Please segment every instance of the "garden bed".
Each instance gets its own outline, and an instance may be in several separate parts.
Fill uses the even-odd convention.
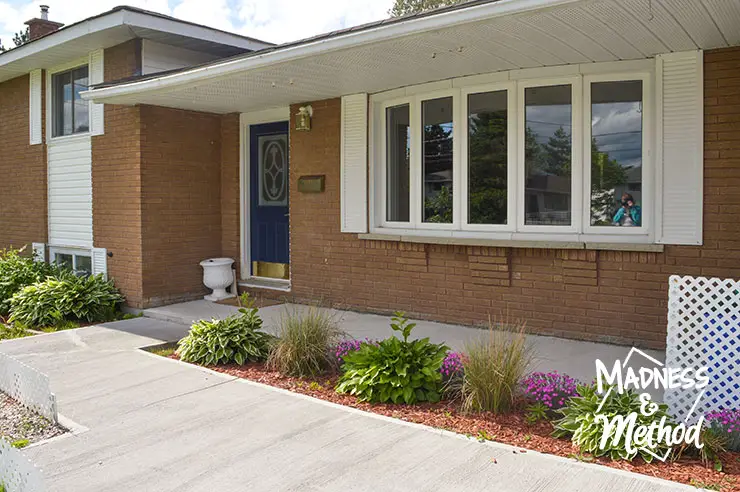
[[[15,446],[21,448],[33,443],[51,438],[66,433],[66,429],[53,423],[25,407],[4,393],[0,393],[0,436]]]
[[[723,492],[740,491],[740,453],[727,452],[721,455],[724,470],[719,472],[702,464],[700,460],[686,457],[674,462],[655,462],[648,464],[638,458],[631,462],[581,455],[569,440],[555,438],[550,435],[553,429],[551,422],[542,421],[532,424],[528,423],[522,406],[509,414],[495,414],[487,412],[467,415],[460,412],[458,403],[449,401],[413,405],[362,403],[352,396],[337,394],[334,389],[338,376],[333,375],[315,379],[288,377],[267,369],[264,363],[250,363],[242,366],[234,364],[213,366],[207,368],[223,373],[370,412],[458,433],[480,441],[490,440],[514,446],[519,449],[512,451],[524,453],[530,450],[591,462],[619,469]],[[159,355],[176,359],[173,344],[151,351]]]

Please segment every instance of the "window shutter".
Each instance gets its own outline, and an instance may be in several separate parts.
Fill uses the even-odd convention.
[[[46,247],[45,243],[32,243],[32,254],[34,261],[41,262],[46,262]]]
[[[91,86],[97,84],[104,82],[104,52],[102,49],[91,52],[89,56],[89,77]],[[90,102],[90,122],[92,135],[100,135],[104,134],[104,105]]]
[[[29,83],[29,125],[30,145],[42,144],[42,71],[39,69],[30,72]]]
[[[106,280],[108,278],[107,273],[107,250],[104,248],[92,248],[92,271],[93,275],[103,274],[103,276]]]
[[[657,160],[658,205],[657,216],[661,221],[656,240],[663,244],[702,245],[703,181],[703,62],[701,50],[657,56],[658,116],[658,135],[662,142],[662,148]]]
[[[368,124],[367,120],[368,102],[367,94],[357,94],[342,97],[341,112],[341,150],[340,154],[341,168],[341,231],[351,233],[364,233],[368,231],[367,202],[367,175],[368,171],[367,152],[367,143]]]

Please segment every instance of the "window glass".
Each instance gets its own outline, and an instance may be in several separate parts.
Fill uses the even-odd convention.
[[[468,95],[468,224],[507,224],[507,90]]]
[[[73,255],[64,253],[55,253],[55,263],[58,265],[68,269],[73,269]]]
[[[642,100],[642,81],[622,81],[618,82],[600,82],[591,84],[591,207],[591,225],[606,226],[610,225],[640,227],[642,220],[642,212],[641,208],[643,135]]]
[[[404,105],[387,108],[386,113],[387,171],[387,206],[386,221],[408,222],[410,218],[409,196],[410,149],[409,105]]]
[[[572,97],[570,85],[525,88],[525,225],[550,225],[563,226],[571,224],[572,122]]]
[[[81,92],[88,89],[88,67],[84,66],[73,70],[52,75],[53,135],[60,136],[89,131],[89,103],[81,99]]]
[[[422,171],[423,186],[422,190],[423,210],[423,221],[434,223],[452,223],[453,219],[453,97],[422,101],[423,140]]]
[[[92,274],[92,261],[90,256],[80,256],[76,255],[75,258],[76,264],[75,268],[75,272],[80,275],[88,276]]]

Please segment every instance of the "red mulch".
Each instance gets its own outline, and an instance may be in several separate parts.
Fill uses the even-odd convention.
[[[435,404],[424,403],[410,406],[393,404],[360,403],[353,397],[336,393],[333,389],[337,379],[337,375],[324,377],[313,380],[283,376],[276,372],[267,370],[263,364],[251,363],[244,366],[232,365],[210,367],[212,370],[370,412],[459,433],[483,440],[488,439],[518,447],[561,456],[574,458],[579,455],[578,450],[568,440],[551,437],[552,427],[551,422],[539,422],[533,425],[528,424],[522,411],[501,415],[490,413],[468,415],[460,413],[459,406],[456,402],[445,401]],[[633,462],[615,461],[605,458],[580,457],[599,464],[668,480],[729,492],[740,492],[740,453],[729,452],[722,455],[723,471],[718,473],[711,467],[705,467],[697,458],[685,457],[673,462],[647,464],[638,457]]]

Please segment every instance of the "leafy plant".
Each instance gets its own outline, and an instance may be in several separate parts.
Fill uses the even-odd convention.
[[[620,415],[626,417],[635,412],[637,417],[635,426],[648,426],[652,423],[660,421],[663,416],[670,425],[671,419],[667,412],[667,405],[660,403],[655,413],[650,416],[643,415],[640,410],[641,406],[638,393],[630,389],[620,395],[614,387],[608,394],[601,410],[598,410],[605,396],[598,393],[596,386],[578,385],[577,390],[578,395],[569,399],[565,406],[557,411],[564,417],[554,422],[555,430],[553,434],[556,437],[570,437],[572,442],[579,448],[580,452],[592,454],[597,457],[608,456],[615,460],[620,459],[631,460],[639,454],[646,462],[652,462],[653,456],[641,449],[636,443],[631,453],[627,451],[624,432],[615,443],[616,427],[612,428],[612,433],[607,440],[603,449],[599,446],[606,428],[602,421],[597,421],[597,415],[603,415],[610,419]],[[662,456],[669,448],[659,443],[651,451]],[[657,429],[652,428],[653,441],[657,443]]]
[[[465,350],[467,357],[464,363],[464,372],[460,390],[463,411],[468,412],[490,411],[496,413],[502,413],[511,409],[514,404],[515,396],[520,381],[532,359],[532,351],[526,340],[523,322],[507,322],[499,324],[498,329],[489,321],[488,337],[482,337],[467,344]]]
[[[546,405],[541,402],[537,402],[527,407],[525,417],[527,421],[530,425],[534,424],[542,420],[548,420],[548,414],[550,409]]]
[[[740,408],[733,410],[722,410],[709,413],[706,416],[706,421],[710,428],[720,434],[724,434],[727,439],[726,446],[729,451],[740,452]]]
[[[446,346],[430,343],[428,338],[409,341],[409,337],[415,325],[408,320],[402,312],[396,312],[392,319],[391,328],[402,335],[402,340],[394,336],[383,340],[375,344],[363,344],[358,351],[347,354],[344,358],[344,371],[337,384],[336,391],[356,396],[360,401],[404,403],[409,404],[427,401],[435,402],[440,400],[442,374],[440,370],[448,349]]]
[[[105,280],[101,275],[86,277],[67,275],[62,278],[48,278],[41,282],[25,287],[11,298],[11,312],[10,321],[28,327],[39,327],[56,326],[70,321],[89,322],[107,321],[115,318],[116,313],[124,298],[114,286],[112,280]]]
[[[576,395],[577,381],[569,376],[555,371],[546,373],[540,372],[535,372],[527,376],[521,383],[521,388],[524,395],[527,399],[541,404],[550,409],[558,409],[565,405],[568,398]]]
[[[10,324],[4,324],[0,323],[0,340],[5,340],[26,337],[34,334],[22,327]]]
[[[283,314],[280,321],[279,332],[279,337],[269,358],[267,364],[268,368],[275,370],[284,375],[302,377],[314,377],[337,368],[337,360],[333,350],[337,343],[345,334],[340,330],[334,314],[315,305],[306,309],[296,308]]]
[[[17,449],[21,449],[27,447],[30,443],[31,442],[27,439],[17,439],[11,443],[11,447],[12,446]]]
[[[187,336],[178,342],[177,355],[184,361],[202,365],[213,365],[233,363],[243,365],[249,361],[259,361],[267,358],[274,337],[262,331],[262,320],[257,313],[257,309],[240,308],[238,314],[223,319],[199,320],[193,324]]]
[[[362,345],[367,343],[372,344],[377,343],[366,338],[365,340],[347,339],[342,340],[338,342],[334,350],[338,365],[341,368],[344,358],[348,353],[358,351]]]
[[[25,247],[18,249],[12,249],[0,250],[0,316],[6,316],[10,312],[11,304],[11,298],[24,287],[42,281],[50,276],[60,277],[66,275],[72,275],[71,271],[65,270],[52,264],[36,261],[30,256],[24,255]]]

